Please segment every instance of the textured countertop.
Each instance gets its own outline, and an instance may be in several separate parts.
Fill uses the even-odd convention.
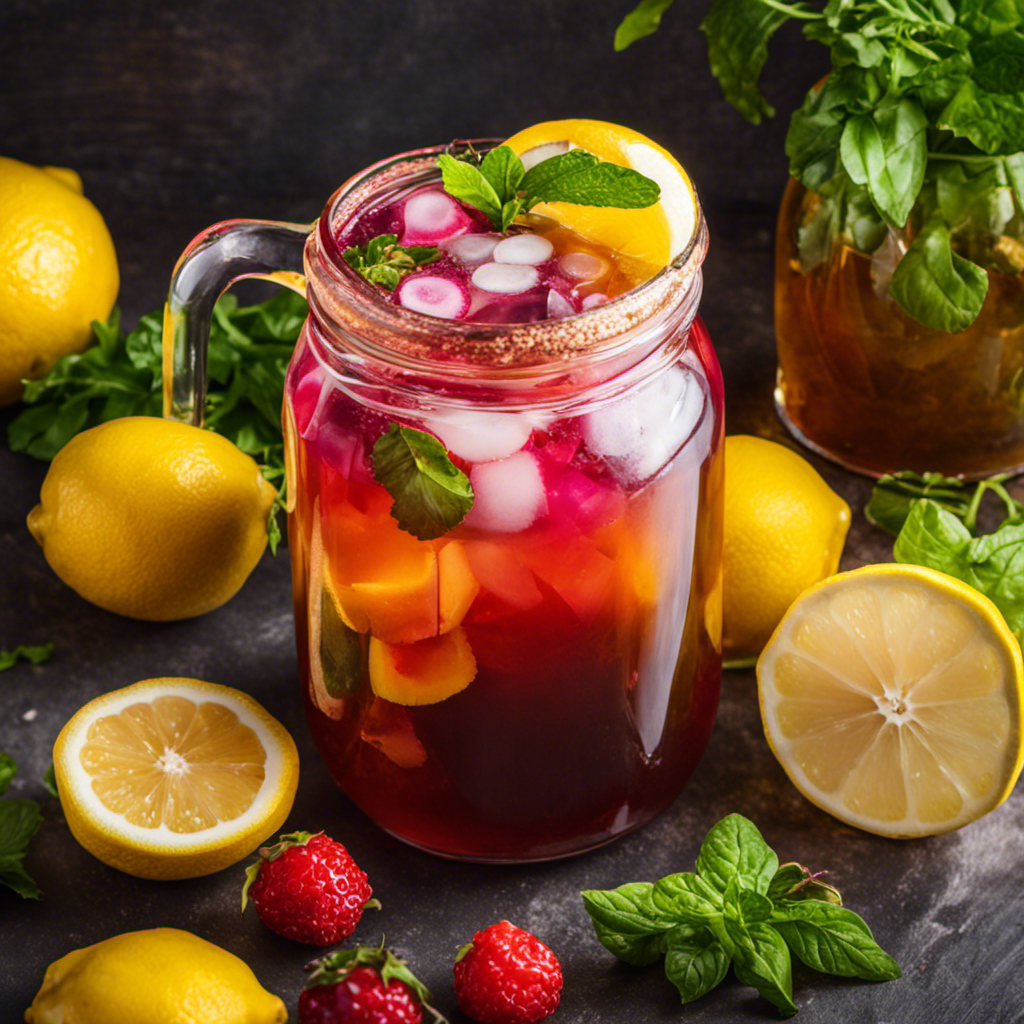
[[[321,828],[345,843],[369,875],[384,910],[366,913],[354,939],[387,943],[410,960],[453,1022],[459,1022],[450,982],[455,948],[479,928],[505,917],[542,937],[559,955],[566,975],[559,1023],[777,1020],[770,1006],[730,976],[714,993],[682,1009],[660,966],[637,970],[618,963],[594,939],[578,891],[691,869],[706,829],[732,810],[752,818],[780,857],[830,871],[830,879],[904,969],[903,980],[879,985],[823,977],[795,967],[795,998],[803,1024],[862,1022],[1006,1024],[1024,1020],[1024,920],[1019,893],[1024,867],[1024,796],[1019,789],[999,810],[956,834],[899,843],[849,829],[803,800],[778,767],[762,736],[753,671],[725,672],[719,714],[708,751],[682,797],[652,824],[610,846],[562,862],[514,867],[455,864],[412,849],[379,831],[336,790],[311,745],[298,696],[287,554],[266,555],[235,600],[200,619],[164,625],[128,621],[88,605],[56,579],[24,526],[46,466],[0,446],[0,647],[54,641],[56,653],[44,666],[18,665],[0,675],[0,746],[20,764],[10,795],[36,798],[45,817],[25,864],[45,893],[37,903],[0,890],[0,1021],[19,1021],[52,959],[123,930],[164,925],[186,928],[240,955],[294,1013],[304,965],[316,952],[270,934],[253,913],[239,916],[242,865],[202,879],[171,883],[141,881],[105,867],[79,847],[42,782],[58,730],[78,707],[100,693],[160,674],[194,676],[241,688],[255,697],[295,735],[303,762],[298,797],[285,829]],[[295,4],[286,23],[278,5],[257,1],[243,19],[229,3],[75,5],[71,0],[17,0],[0,10],[0,151],[31,162],[76,166],[111,226],[123,265],[122,306],[128,324],[160,304],[176,256],[197,230],[229,215],[311,220],[338,181],[375,158],[452,136],[499,134],[545,118],[578,113],[632,124],[679,152],[701,191],[712,236],[702,307],[727,380],[727,430],[785,439],[772,407],[771,248],[776,202],[786,175],[781,156],[785,119],[753,129],[725,106],[710,79],[696,24],[704,3],[680,0],[659,36],[617,58],[610,53],[609,33],[631,2],[599,6],[562,0],[499,4],[473,0],[381,4]],[[855,513],[842,568],[890,558],[892,544],[862,518],[869,482],[811,459]],[[822,69],[820,56],[789,33],[774,50],[774,101],[785,111]]]

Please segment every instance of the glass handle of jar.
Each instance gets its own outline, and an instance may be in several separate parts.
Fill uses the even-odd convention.
[[[202,426],[205,401],[207,349],[214,305],[223,292],[237,280],[257,278],[283,285],[306,297],[305,280],[301,272],[304,247],[314,225],[250,220],[232,220],[215,224],[198,235],[181,256],[173,272],[168,298],[164,311],[162,345],[163,373],[163,416],[197,426]]]

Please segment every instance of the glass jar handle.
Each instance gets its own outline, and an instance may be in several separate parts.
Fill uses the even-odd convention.
[[[304,245],[314,225],[252,220],[232,220],[215,224],[198,235],[183,253],[174,270],[164,314],[162,342],[163,372],[163,416],[197,426],[202,426],[205,401],[207,349],[214,305],[222,293],[234,282],[243,279],[263,279],[286,286],[305,297],[305,279],[301,273]]]

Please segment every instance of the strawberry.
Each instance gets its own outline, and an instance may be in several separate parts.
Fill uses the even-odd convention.
[[[455,990],[460,1010],[480,1024],[532,1024],[549,1016],[558,1007],[563,981],[561,967],[553,952],[536,937],[505,920],[475,933],[472,943],[460,947],[454,967]]]
[[[424,1009],[436,1024],[446,1024],[445,1020],[430,1004],[431,994],[401,960],[383,948],[359,947],[353,950],[335,950],[308,966],[313,972],[298,1001],[298,1024],[422,1024]]]
[[[345,847],[321,833],[297,832],[281,836],[277,844],[259,850],[260,861],[248,868],[242,894],[243,912],[250,896],[263,923],[280,935],[301,942],[324,946],[331,945],[350,936],[367,907],[380,908],[379,900],[371,899],[372,891],[365,874],[356,864]]]

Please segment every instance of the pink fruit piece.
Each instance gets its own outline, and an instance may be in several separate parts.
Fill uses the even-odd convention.
[[[625,512],[626,499],[622,488],[610,480],[594,479],[577,469],[567,466],[546,473],[548,511],[550,515],[571,521],[582,533],[589,533],[622,517]]]
[[[277,844],[260,849],[258,862],[247,869],[242,895],[243,912],[250,897],[262,921],[278,934],[296,941],[323,946],[333,945],[353,933],[365,909],[381,905],[372,898],[372,890],[365,875],[343,846],[322,833],[299,832],[281,836]]]
[[[452,278],[427,271],[405,276],[395,291],[395,300],[401,305],[411,310],[444,319],[459,319],[467,313],[470,303],[470,295],[468,289],[461,283]]]
[[[401,208],[402,227],[399,241],[401,245],[435,245],[469,231],[474,225],[473,219],[456,200],[439,188],[425,188],[415,192],[407,198]]]

